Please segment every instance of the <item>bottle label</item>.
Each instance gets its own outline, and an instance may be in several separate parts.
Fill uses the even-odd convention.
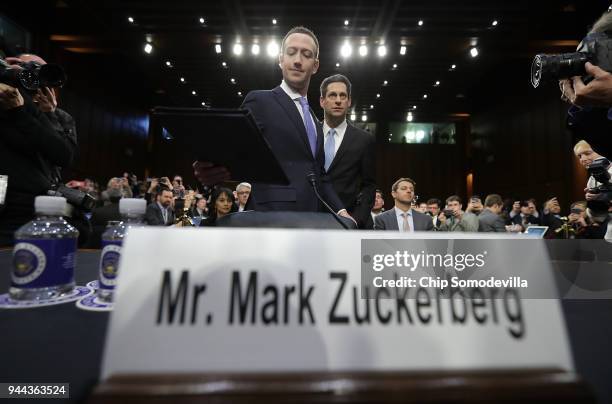
[[[13,266],[11,286],[18,288],[40,288],[58,286],[74,282],[74,270],[76,262],[77,238],[62,238],[60,239],[17,239],[13,251]]]
[[[102,249],[99,268],[99,277],[100,281],[99,286],[102,289],[114,289],[116,285],[122,242],[120,241],[102,241]]]

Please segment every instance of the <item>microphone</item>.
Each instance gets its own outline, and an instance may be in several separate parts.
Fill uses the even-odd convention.
[[[340,224],[344,229],[349,230],[349,226],[345,223],[342,220],[339,216],[326,202],[321,196],[318,191],[316,183],[317,177],[313,172],[309,172],[306,177],[308,181],[311,185],[318,199],[326,208]]]

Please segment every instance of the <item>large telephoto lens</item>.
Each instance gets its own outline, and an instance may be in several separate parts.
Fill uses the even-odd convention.
[[[584,65],[589,59],[589,55],[581,52],[570,53],[555,55],[540,54],[536,55],[532,63],[531,70],[531,82],[534,87],[538,87],[541,81],[550,81],[563,79],[575,76],[584,76],[586,73]]]

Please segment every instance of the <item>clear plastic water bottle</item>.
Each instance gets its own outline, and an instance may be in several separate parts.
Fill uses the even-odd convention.
[[[122,198],[119,202],[119,210],[124,221],[118,222],[109,222],[107,229],[102,235],[102,249],[99,268],[99,286],[97,294],[99,299],[106,302],[112,302],[115,288],[117,283],[117,278],[122,245],[125,237],[130,228],[142,226],[146,208],[146,202],[144,199]]]
[[[38,196],[35,200],[36,218],[19,228],[15,234],[15,245],[13,251],[13,266],[9,293],[11,298],[17,300],[39,300],[55,298],[72,291],[75,287],[74,272],[76,261],[77,240],[79,233],[77,229],[64,220],[63,216],[66,211],[66,199],[62,197]]]

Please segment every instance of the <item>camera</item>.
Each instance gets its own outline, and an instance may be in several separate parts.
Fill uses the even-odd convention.
[[[50,196],[58,196],[66,198],[67,202],[76,207],[82,210],[87,212],[93,210],[96,204],[96,198],[85,192],[67,187],[63,184],[58,184],[52,189],[46,193]]]
[[[611,163],[608,159],[602,157],[595,160],[589,165],[588,170],[589,175],[593,177],[598,182],[602,184],[594,188],[589,188],[587,193],[598,194],[597,199],[593,200],[587,202],[587,207],[595,214],[607,214],[609,206],[612,199],[612,186],[610,182],[611,177],[608,169]]]
[[[444,209],[443,212],[445,217],[448,218],[454,217],[454,211],[450,209]]]
[[[575,76],[585,76],[586,72],[584,66],[586,62],[590,62],[609,72],[612,72],[612,33],[604,32],[588,34],[579,45],[576,52],[561,54],[540,54],[536,55],[532,63],[531,70],[531,82],[534,88],[538,87],[541,81],[550,81],[564,79]],[[585,77],[584,82],[587,83],[593,78]]]
[[[65,84],[67,77],[62,67],[55,64],[41,64],[34,61],[20,64],[22,69],[17,69],[13,68],[4,60],[0,58],[0,82],[16,87],[21,87],[29,91],[34,92],[42,87],[59,88]]]

